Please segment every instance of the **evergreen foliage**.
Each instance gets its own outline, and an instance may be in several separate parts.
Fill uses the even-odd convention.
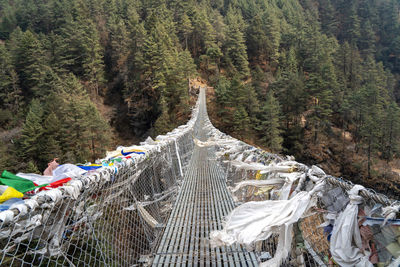
[[[335,127],[350,134],[359,155],[369,159],[365,171],[372,177],[374,159],[379,158],[389,162],[399,157],[400,119],[400,31],[399,2],[394,0],[365,0],[343,1],[319,0],[269,0],[226,1],[128,0],[49,0],[45,1],[4,0],[0,4],[0,131],[15,131],[10,138],[0,145],[0,151],[13,151],[0,157],[0,164],[33,171],[42,170],[52,158],[57,157],[64,161],[83,162],[101,157],[111,140],[110,121],[117,130],[124,129],[138,137],[166,132],[187,121],[190,111],[189,80],[199,75],[206,79],[215,91],[215,114],[220,128],[239,137],[252,140],[276,152],[280,151],[303,157],[308,146],[317,146],[328,137],[332,137]],[[114,116],[106,119],[100,113],[98,107],[103,98],[116,109]],[[15,166],[16,159],[27,163]]]
[[[283,138],[281,137],[280,122],[280,107],[278,102],[274,95],[273,91],[271,89],[266,96],[266,100],[263,106],[261,113],[260,124],[257,129],[260,133],[261,137],[260,140],[269,148],[274,152],[279,152],[282,150],[282,146]]]

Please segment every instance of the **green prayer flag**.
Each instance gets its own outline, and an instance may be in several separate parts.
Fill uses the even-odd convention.
[[[11,173],[5,170],[1,173],[0,184],[12,187],[18,191],[22,193],[28,192],[33,190],[38,187],[46,186],[47,185],[35,186],[33,182],[27,179],[22,178]]]

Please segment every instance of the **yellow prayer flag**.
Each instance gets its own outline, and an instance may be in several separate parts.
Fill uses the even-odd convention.
[[[24,194],[18,191],[12,187],[8,187],[3,193],[0,197],[0,203],[2,203],[12,198],[22,198]]]

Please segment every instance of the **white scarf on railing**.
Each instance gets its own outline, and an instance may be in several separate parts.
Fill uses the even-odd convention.
[[[260,266],[279,266],[287,257],[290,251],[292,235],[291,236],[292,224],[296,222],[312,207],[316,205],[315,192],[319,192],[323,187],[324,183],[320,182],[309,192],[302,191],[289,200],[280,200],[272,201],[270,200],[258,202],[248,202],[234,209],[227,217],[223,230],[210,232],[210,241],[213,246],[231,245],[236,242],[252,247],[255,242],[267,239],[273,234],[279,234],[278,248],[274,258],[264,263]]]
[[[357,215],[358,217],[358,205],[362,203],[363,198],[357,194],[365,187],[360,185],[356,185],[347,193],[349,194],[350,202],[345,209],[336,220],[334,225],[330,242],[330,250],[334,260],[341,266],[346,267],[373,267],[372,263],[368,261],[369,255],[362,253],[361,249],[362,247],[362,242],[359,229]],[[356,246],[353,246],[353,240]]]

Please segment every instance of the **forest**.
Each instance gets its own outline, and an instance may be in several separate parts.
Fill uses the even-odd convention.
[[[400,174],[391,171],[400,168],[400,27],[399,2],[394,0],[108,0],[0,0],[0,169],[40,173],[54,157],[61,162],[83,163],[102,157],[107,149],[112,149],[118,144],[164,133],[187,121],[193,100],[188,89],[189,79],[200,77],[211,87],[209,111],[213,123],[223,131],[272,152],[293,155],[300,161],[310,164],[318,164],[331,173],[384,190],[399,189]]]

